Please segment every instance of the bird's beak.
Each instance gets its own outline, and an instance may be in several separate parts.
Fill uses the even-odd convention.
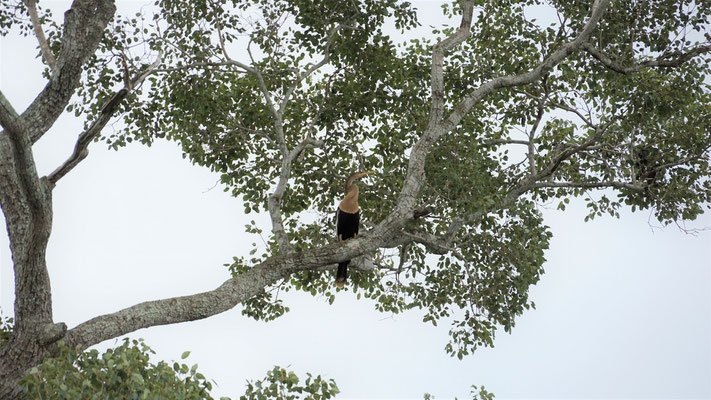
[[[370,170],[372,171],[361,172],[361,176],[365,176],[371,174],[372,174],[376,171],[374,171]]]

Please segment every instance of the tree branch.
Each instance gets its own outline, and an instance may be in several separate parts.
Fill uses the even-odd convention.
[[[162,54],[160,51],[155,61],[145,69],[126,82],[124,88],[113,94],[102,108],[98,116],[85,131],[80,134],[77,141],[73,152],[67,160],[50,174],[47,178],[51,186],[54,187],[58,181],[88,156],[88,146],[101,132],[105,126],[110,120],[118,109],[121,103],[129,94],[136,87],[160,65],[162,58]]]
[[[279,181],[273,193],[269,195],[268,202],[268,206],[272,224],[272,230],[282,251],[290,251],[292,247],[288,239],[283,223],[283,219],[281,211],[281,204],[291,172],[291,168],[294,161],[307,147],[321,147],[325,142],[308,137],[296,147],[289,152],[287,156],[282,159],[282,164]]]
[[[453,34],[440,42],[434,46],[432,51],[431,72],[431,101],[430,116],[428,130],[434,130],[440,122],[443,114],[444,96],[443,61],[444,53],[454,47],[459,45],[471,35],[471,26],[473,15],[474,2],[470,0],[463,0],[460,4],[462,11],[462,18],[459,29]]]
[[[529,133],[528,148],[527,156],[529,163],[529,167],[532,174],[534,174],[537,172],[537,168],[535,158],[535,135],[537,130],[544,115],[545,103],[548,97],[548,93],[546,89],[545,96],[539,99],[538,106],[538,110],[537,114],[536,119]]]
[[[272,97],[267,87],[261,72],[257,67],[254,67],[249,70],[257,79],[268,109],[272,115],[274,127],[279,147],[282,154],[285,158],[288,156],[288,148],[285,137],[282,116],[280,110],[277,110],[272,99]],[[254,66],[255,62],[251,52],[250,46],[248,46],[247,51]]]
[[[34,32],[39,44],[40,50],[45,63],[49,66],[51,71],[54,72],[56,68],[56,61],[50,49],[42,28],[37,9],[35,0],[23,0],[23,2],[26,6],[32,23]]]
[[[217,288],[211,291],[191,295],[146,302],[129,307],[114,313],[100,316],[87,321],[69,330],[63,340],[69,346],[79,346],[83,349],[95,344],[144,328],[203,319],[226,311],[256,295],[266,287],[296,272],[324,268],[342,261],[354,259],[364,254],[372,252],[378,248],[380,239],[371,236],[348,240],[344,245],[334,244],[301,252],[284,253],[273,257],[255,266],[244,273],[229,279]],[[361,268],[368,268],[366,260],[358,262]]]
[[[301,82],[328,62],[330,55],[330,48],[335,37],[342,27],[342,24],[338,24],[336,27],[332,28],[329,33],[327,41],[324,47],[324,57],[317,63],[312,66],[304,73],[298,73],[297,78],[292,85],[288,88],[280,105],[279,111],[282,116],[293,93]]]
[[[3,129],[7,129],[12,126],[19,117],[18,113],[16,111],[12,105],[0,90],[0,125]]]
[[[588,182],[547,182],[537,182],[530,184],[530,188],[607,188],[611,187],[628,189],[636,191],[640,191],[644,190],[644,186],[642,185],[628,183],[616,181]]]
[[[504,209],[509,207],[514,204],[517,199],[529,190],[541,187],[566,187],[567,182],[540,182],[553,175],[562,162],[579,152],[591,149],[595,143],[601,139],[604,133],[617,120],[614,118],[606,124],[597,127],[594,133],[586,140],[578,145],[561,143],[551,156],[551,160],[541,169],[537,173],[528,175],[512,187],[495,207],[499,209]],[[456,218],[451,222],[442,240],[446,243],[450,244],[458,232],[466,223],[473,223],[480,218],[487,214],[491,210],[480,210],[473,214]],[[619,183],[626,186],[618,186],[635,190],[639,190],[637,185]],[[586,183],[579,187],[595,187],[593,183]]]
[[[65,20],[62,41],[62,46],[52,75],[50,80],[28,108],[20,116],[23,125],[27,130],[32,142],[34,143],[49,129],[64,110],[80,80],[83,66],[86,61],[95,51],[107,25],[115,13],[115,6],[113,0],[74,0],[71,7],[65,14]]]
[[[634,73],[646,68],[655,67],[660,67],[667,68],[680,66],[694,57],[711,51],[711,45],[702,45],[686,52],[678,52],[672,55],[677,57],[670,59],[666,56],[636,64],[626,66],[618,62],[614,61],[611,57],[595,47],[590,43],[585,43],[582,48],[609,69],[622,74],[627,74]]]
[[[483,142],[484,147],[485,146],[490,146],[502,144],[517,144],[529,146],[530,142],[530,141],[525,140],[503,139],[493,139],[491,140],[487,140]]]

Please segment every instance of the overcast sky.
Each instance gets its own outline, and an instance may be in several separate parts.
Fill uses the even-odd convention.
[[[566,212],[543,210],[554,235],[541,281],[530,290],[537,307],[519,318],[512,334],[499,333],[493,349],[484,349],[461,361],[448,357],[442,350],[448,339],[446,323],[435,327],[423,324],[417,311],[395,316],[375,312],[373,304],[340,292],[332,307],[322,298],[292,294],[283,297],[292,312],[271,323],[256,322],[241,316],[239,308],[202,321],[137,331],[129,337],[143,337],[157,353],[156,359],[178,359],[183,351],[192,350],[189,363],[198,363],[201,371],[220,385],[212,394],[238,397],[243,391],[245,380],[259,378],[276,364],[301,372],[307,371],[337,380],[343,399],[421,398],[426,391],[440,398],[467,398],[470,384],[484,385],[499,398],[711,398],[711,234],[707,230],[691,236],[672,226],[661,229],[648,212],[622,212],[621,220],[605,217],[583,224],[584,204],[573,201]],[[99,143],[91,145],[89,158],[59,182],[54,192],[54,224],[47,257],[52,283],[55,319],[72,327],[92,317],[144,301],[214,289],[230,276],[223,264],[248,252],[252,239],[244,235],[243,225],[255,216],[243,216],[241,202],[215,186],[218,176],[184,161],[176,144],[158,141],[151,149],[135,144],[115,153]],[[23,111],[43,86],[33,38],[10,37],[0,40],[0,88],[18,111]],[[47,175],[69,155],[82,124],[65,114],[34,148],[39,172]],[[13,308],[12,268],[6,233],[0,234],[0,306],[6,315]],[[425,26],[441,22],[440,2],[416,2]],[[687,228],[711,227],[711,218],[708,213]],[[136,2],[118,2],[121,11],[136,8]],[[114,340],[96,346],[102,349],[115,344]],[[52,6],[66,9],[66,2],[55,2]]]

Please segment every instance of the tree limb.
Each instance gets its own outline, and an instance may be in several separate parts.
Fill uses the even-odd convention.
[[[461,120],[469,111],[475,105],[487,95],[498,89],[530,84],[540,79],[568,56],[582,47],[589,39],[609,4],[609,0],[595,0],[589,19],[573,41],[563,44],[546,58],[535,68],[525,73],[495,78],[486,82],[465,97],[449,116],[443,124],[444,131],[448,132],[458,125]]]
[[[496,145],[503,144],[519,144],[529,146],[531,141],[525,140],[501,139],[493,139],[491,140],[487,140],[483,142],[483,145],[486,146]]]
[[[434,130],[439,124],[443,115],[444,97],[443,63],[444,53],[450,49],[464,42],[471,34],[471,28],[473,13],[474,2],[470,0],[463,0],[460,4],[462,11],[462,18],[459,29],[449,37],[436,44],[432,50],[431,73],[431,101],[430,116],[428,130]]]
[[[162,54],[160,51],[155,61],[145,69],[126,82],[124,88],[113,94],[102,108],[98,116],[85,131],[80,134],[77,141],[73,152],[66,161],[52,172],[47,178],[51,186],[54,187],[58,181],[87,157],[89,144],[99,135],[105,126],[111,119],[123,100],[129,95],[132,90],[136,87],[160,65],[162,58]]]
[[[611,57],[589,43],[584,43],[583,49],[608,68],[613,71],[623,74],[627,74],[634,73],[646,68],[655,67],[661,67],[666,68],[679,66],[696,56],[711,51],[711,45],[702,45],[686,52],[678,52],[673,54],[677,58],[670,59],[666,56],[636,64],[626,66],[618,62],[614,61]]]
[[[529,133],[528,148],[527,156],[529,163],[529,167],[532,174],[534,174],[537,172],[537,168],[535,158],[535,135],[541,121],[544,115],[545,103],[548,97],[548,93],[546,89],[545,96],[539,99],[537,110],[537,114],[536,119]]]
[[[50,80],[28,108],[20,116],[22,123],[26,128],[33,144],[54,124],[64,110],[80,80],[83,66],[85,62],[95,51],[107,25],[115,13],[115,6],[113,0],[74,0],[71,7],[65,14],[65,20],[62,39],[62,46],[57,59],[55,69]]]
[[[10,102],[4,95],[0,90],[0,125],[3,129],[7,129],[12,126],[19,117],[19,115]]]
[[[114,313],[100,316],[87,321],[69,330],[63,340],[69,346],[79,346],[83,349],[95,344],[144,328],[203,319],[226,311],[256,295],[266,287],[296,272],[321,268],[343,261],[353,259],[375,250],[379,244],[379,238],[369,237],[361,237],[346,241],[344,245],[334,244],[301,252],[284,253],[270,258],[241,274],[229,279],[214,290],[191,295],[145,302],[124,309]]]
[[[268,207],[272,223],[272,230],[282,251],[290,251],[292,247],[286,233],[283,223],[283,219],[281,211],[281,204],[287,185],[290,175],[293,162],[307,147],[321,147],[325,142],[308,137],[296,147],[289,152],[288,155],[282,158],[282,164],[279,181],[273,193],[269,195],[268,202]]]
[[[628,189],[636,191],[640,191],[644,190],[644,186],[642,185],[628,183],[624,182],[614,181],[590,182],[548,182],[544,181],[542,182],[536,182],[529,185],[532,188],[608,188],[610,187]]]
[[[35,0],[23,0],[23,2],[27,8],[29,13],[35,35],[39,43],[40,51],[45,62],[50,68],[52,72],[56,69],[56,61],[50,49],[42,28],[40,19],[39,18]]]

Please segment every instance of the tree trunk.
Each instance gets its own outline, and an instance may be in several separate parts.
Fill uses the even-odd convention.
[[[16,398],[20,392],[17,383],[28,370],[41,362],[50,346],[60,338],[66,330],[65,324],[53,325],[51,289],[45,258],[47,245],[51,231],[52,217],[51,189],[46,179],[40,179],[37,173],[32,153],[31,139],[27,129],[16,119],[12,121],[5,121],[5,131],[0,134],[0,206],[5,216],[13,263],[15,282],[14,330],[10,340],[0,351],[0,399]]]
[[[40,345],[38,336],[27,334],[15,334],[10,341],[0,352],[0,399],[15,399],[20,398],[21,390],[17,383],[32,367],[40,364],[44,358],[47,348]]]

